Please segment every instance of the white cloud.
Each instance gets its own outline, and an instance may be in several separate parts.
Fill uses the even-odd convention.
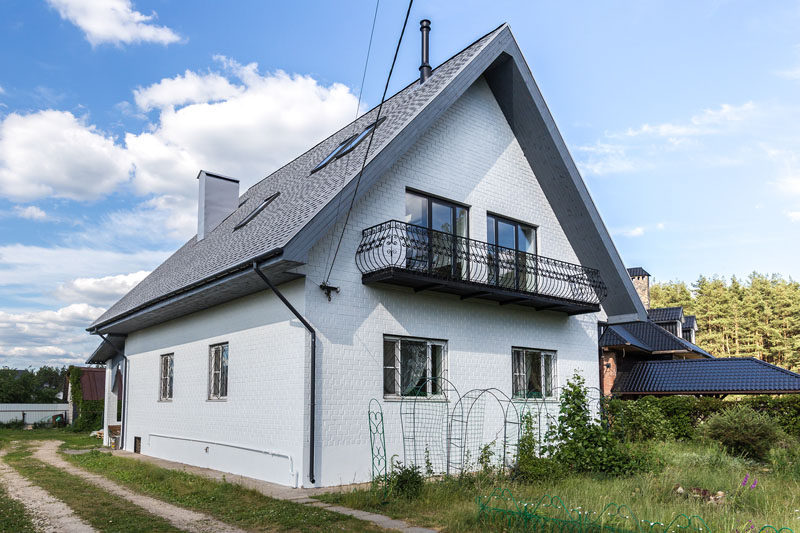
[[[243,91],[243,87],[234,86],[228,79],[216,73],[209,73],[201,75],[186,69],[185,75],[179,75],[173,78],[166,78],[145,88],[138,88],[134,90],[134,99],[138,107],[144,111],[148,111],[155,108],[160,108],[191,103],[204,103],[222,100],[238,95]]]
[[[645,228],[640,226],[622,231],[621,234],[627,237],[637,237],[641,236],[645,234]]]
[[[54,364],[68,364],[85,360],[94,341],[82,330],[105,310],[104,309],[79,302],[54,310],[14,312],[0,311],[0,356],[8,366],[24,367],[29,365]]]
[[[129,291],[150,273],[143,270],[133,273],[108,276],[96,278],[77,278],[59,285],[55,293],[57,299],[67,302],[86,302],[93,305],[110,306]]]
[[[179,41],[181,37],[168,27],[155,25],[151,23],[157,14],[146,15],[134,10],[130,0],[46,0],[49,4],[57,10],[62,18],[70,21],[83,31],[87,40],[94,46],[105,43],[120,44],[151,42],[165,45]]]
[[[45,197],[57,197],[78,200],[89,200],[96,199],[110,192],[118,185],[128,180],[132,169],[131,160],[125,150],[115,144],[114,139],[66,111],[46,110],[25,115],[11,113],[0,122],[0,194],[16,200],[29,200]]]
[[[791,211],[787,213],[787,215],[791,222],[800,222],[800,211]]]
[[[751,116],[756,110],[756,105],[751,101],[738,106],[723,104],[717,109],[705,109],[700,113],[691,117],[688,122],[680,123],[665,123],[652,125],[646,123],[637,128],[629,128],[624,134],[629,137],[646,136],[668,137],[674,143],[680,143],[683,137],[713,134],[719,130],[715,127],[742,121]]]
[[[594,145],[582,146],[577,147],[577,151],[587,155],[578,163],[583,174],[594,175],[614,174],[634,171],[639,169],[639,166],[627,156],[625,147],[618,144],[612,144],[601,142]]]
[[[0,88],[0,95],[5,94],[5,90],[1,85]]]
[[[14,211],[18,217],[31,220],[35,220],[40,221],[49,219],[47,213],[43,210],[36,206],[15,206]]]

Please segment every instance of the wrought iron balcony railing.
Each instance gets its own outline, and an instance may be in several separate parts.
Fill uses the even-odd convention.
[[[558,302],[580,304],[580,309],[563,308],[568,312],[590,312],[597,309],[606,295],[607,289],[597,270],[534,254],[523,252],[398,221],[392,220],[363,230],[362,239],[356,254],[356,262],[366,281],[384,281],[413,286],[417,289],[434,288],[452,293],[492,299],[506,303],[518,303],[513,295],[535,297],[539,298],[518,298],[519,302],[525,301],[540,308],[559,307]],[[555,301],[556,305],[547,305],[548,301]],[[425,280],[430,282],[426,287]]]

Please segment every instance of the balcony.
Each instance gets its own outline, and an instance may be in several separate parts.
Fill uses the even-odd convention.
[[[476,298],[498,302],[502,305],[513,304],[572,314],[597,312],[608,291],[597,270],[533,254],[518,251],[398,221],[392,220],[364,230],[356,255],[356,263],[362,274],[362,283],[384,283],[409,287],[417,291],[428,290],[458,295],[463,299]]]

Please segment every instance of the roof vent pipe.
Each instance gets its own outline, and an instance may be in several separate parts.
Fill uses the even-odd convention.
[[[431,23],[430,20],[424,19],[420,21],[420,29],[422,37],[422,43],[421,52],[422,62],[419,68],[420,72],[420,84],[424,83],[432,74],[432,70],[429,61],[429,36]]]

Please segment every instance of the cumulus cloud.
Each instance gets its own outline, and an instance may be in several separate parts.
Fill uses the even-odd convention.
[[[131,0],[46,0],[56,10],[62,18],[71,22],[83,31],[87,40],[93,46],[105,43],[118,44],[126,44],[151,42],[165,45],[179,41],[181,37],[168,27],[151,24],[157,14],[146,15],[134,10]]]
[[[235,86],[225,77],[216,73],[198,74],[187,69],[184,74],[162,80],[145,88],[140,87],[134,90],[134,99],[137,106],[144,111],[160,108],[191,103],[204,103],[222,100],[235,96],[241,93],[244,88]]]
[[[15,200],[29,200],[46,197],[56,197],[77,200],[93,200],[107,194],[120,184],[128,180],[132,169],[132,162],[126,151],[115,143],[114,139],[67,111],[46,110],[25,115],[14,113],[7,115],[0,123],[0,194]]]
[[[104,306],[110,306],[129,291],[150,273],[143,270],[138,272],[93,278],[77,278],[65,283],[60,284],[54,294],[60,301],[71,302],[86,302],[93,305]]]
[[[48,216],[46,212],[40,208],[36,206],[15,206],[14,211],[17,216],[21,218],[38,221],[47,220]]]
[[[84,361],[93,341],[81,330],[102,313],[104,309],[81,303],[77,303],[54,310],[15,312],[0,311],[0,357],[11,366],[24,367],[32,364],[37,366],[43,364],[66,364]]]
[[[619,234],[628,237],[637,237],[645,235],[645,228],[641,226],[636,227],[620,231]]]

